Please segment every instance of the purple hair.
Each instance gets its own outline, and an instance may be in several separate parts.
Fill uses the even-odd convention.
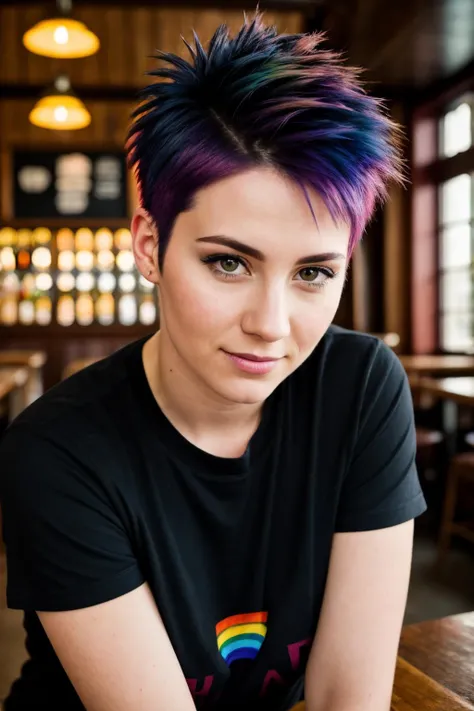
[[[350,255],[360,238],[377,202],[386,199],[388,181],[403,181],[399,129],[388,117],[380,100],[369,96],[360,85],[358,70],[342,65],[341,55],[321,48],[323,34],[278,35],[276,29],[264,25],[258,12],[252,21],[246,20],[236,36],[231,39],[226,25],[219,26],[210,42],[207,53],[194,32],[194,48],[184,41],[191,55],[190,63],[173,54],[160,52],[155,56],[169,64],[148,73],[161,79],[141,91],[142,102],[132,114],[133,121],[128,137],[129,165],[136,170],[141,205],[150,213],[159,229],[160,268],[177,215],[191,207],[193,197],[198,190],[218,180],[259,165],[271,165],[304,188],[312,188],[321,196],[334,220],[342,220],[350,224]]]

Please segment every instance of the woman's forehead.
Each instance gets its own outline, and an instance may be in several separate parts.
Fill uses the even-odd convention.
[[[203,189],[196,196],[191,210],[183,214],[183,226],[190,239],[197,239],[211,235],[223,235],[242,241],[263,251],[274,252],[276,245],[285,247],[287,252],[304,252],[316,248],[326,251],[341,251],[346,253],[350,229],[349,224],[335,223],[321,197],[311,190],[303,191],[301,187],[273,171],[266,169],[257,169],[227,178]]]

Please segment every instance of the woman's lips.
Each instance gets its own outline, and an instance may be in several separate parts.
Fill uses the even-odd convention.
[[[224,352],[237,367],[244,372],[259,375],[263,375],[272,371],[277,364],[280,358],[270,358],[258,356],[252,354],[230,353],[224,350]]]

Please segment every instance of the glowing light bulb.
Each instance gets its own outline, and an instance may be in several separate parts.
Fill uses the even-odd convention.
[[[59,123],[63,123],[67,120],[68,116],[68,111],[66,107],[62,106],[59,106],[54,109],[54,119]]]
[[[54,32],[54,40],[57,44],[62,45],[66,45],[69,40],[69,33],[67,29],[64,25],[59,25]]]

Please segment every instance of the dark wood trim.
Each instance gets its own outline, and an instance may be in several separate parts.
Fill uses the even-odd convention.
[[[250,0],[137,0],[136,7],[157,7],[201,9],[232,9],[254,11],[257,3]],[[260,10],[297,11],[312,11],[318,3],[313,0],[259,0]],[[117,7],[124,6],[130,7],[130,0],[74,0],[74,6],[113,6]],[[0,0],[0,6],[23,6],[27,5],[34,6],[40,4],[44,7],[44,3],[33,2],[32,0]],[[53,9],[54,11],[54,3],[50,3]]]
[[[68,218],[66,216],[63,218],[21,218],[5,220],[0,220],[0,227],[11,227],[15,229],[45,227],[53,230],[62,228],[77,229],[84,227],[92,229],[99,229],[103,227],[108,227],[113,230],[130,227],[130,218],[111,219],[109,218]]]
[[[45,326],[40,326],[35,324],[29,325],[18,325],[8,326],[0,325],[0,342],[11,340],[17,340],[22,338],[29,339],[50,339],[54,340],[63,338],[67,339],[80,337],[83,338],[92,338],[96,337],[105,338],[138,338],[158,327],[136,324],[132,326],[126,326],[119,324],[113,324],[109,326],[105,326],[98,324],[92,324],[88,326],[82,326],[75,324],[68,326],[61,326],[55,323]]]
[[[381,292],[383,303],[383,311],[382,316],[383,332],[393,332],[398,334],[400,339],[399,346],[402,353],[407,351],[411,343],[410,284],[411,242],[411,225],[410,212],[411,186],[391,185],[389,193],[389,198],[383,212],[382,255],[383,275]],[[402,103],[391,106],[391,118],[406,128],[408,139],[411,129],[408,119],[409,112],[406,105]],[[403,141],[403,157],[408,163],[409,157],[409,146],[408,141]]]
[[[12,219],[13,211],[13,203],[11,173],[11,153],[4,147],[0,147],[0,220],[7,222]]]
[[[411,264],[411,340],[412,352],[416,354],[427,354],[436,352],[438,344],[438,282],[437,277],[438,265],[437,223],[438,219],[438,189],[431,179],[423,183],[421,177],[426,165],[431,165],[436,159],[438,147],[437,119],[433,117],[424,117],[420,112],[416,112],[413,117],[411,164],[412,168],[411,217],[412,221]]]
[[[109,141],[100,142],[89,140],[85,142],[80,142],[76,143],[72,140],[69,140],[67,147],[68,152],[76,150],[83,151],[97,152],[101,153],[125,151],[123,144]],[[30,143],[26,146],[22,143],[15,141],[8,144],[8,152],[13,153],[16,151],[28,151],[63,152],[65,149],[63,144],[56,138],[55,141],[48,142],[47,144],[36,140],[35,143]]]
[[[421,115],[425,116],[435,114],[440,114],[445,107],[467,92],[474,91],[474,60],[465,65],[459,72],[436,82],[418,92],[417,107]]]
[[[83,101],[122,102],[136,103],[140,100],[139,92],[147,83],[145,79],[141,85],[134,86],[86,85],[75,83],[73,87]],[[415,106],[416,90],[408,86],[395,86],[370,83],[366,86],[366,90],[374,96],[379,97],[389,102],[403,103],[408,106]],[[10,84],[0,83],[0,100],[23,100],[36,101],[44,92],[45,88],[44,84]]]
[[[472,147],[464,152],[448,158],[441,158],[425,166],[419,167],[414,170],[414,179],[420,184],[428,184],[433,183],[438,184],[443,183],[456,176],[465,173],[470,173],[474,171],[474,147]]]
[[[131,86],[116,87],[108,85],[103,86],[79,85],[75,84],[73,88],[78,90],[81,100],[85,101],[120,102],[138,102],[140,86],[133,87]],[[27,100],[36,101],[45,91],[45,84],[10,84],[2,83],[0,86],[0,100]]]

